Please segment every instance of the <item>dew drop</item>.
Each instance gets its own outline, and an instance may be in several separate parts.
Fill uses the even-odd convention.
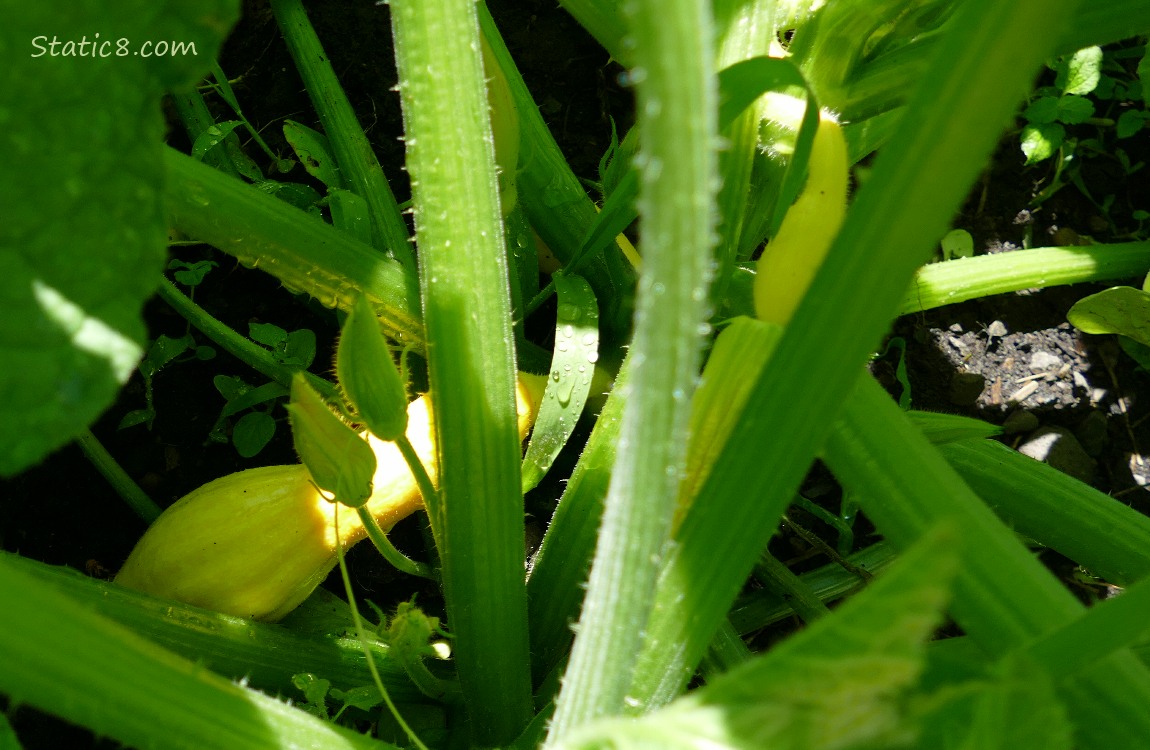
[[[560,406],[567,407],[570,403],[575,384],[573,379],[560,386],[557,392],[557,399]],[[560,419],[560,423],[564,422],[562,416]]]

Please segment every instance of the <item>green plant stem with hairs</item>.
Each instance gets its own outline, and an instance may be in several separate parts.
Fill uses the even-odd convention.
[[[840,727],[856,701],[823,702],[812,724],[786,692],[863,696],[903,739],[951,725],[930,722],[949,711],[958,742],[978,745],[980,725],[1001,738],[1044,729],[1068,748],[1139,747],[1150,734],[1150,649],[1141,641],[1150,570],[1150,520],[1129,507],[985,438],[995,430],[900,411],[862,368],[894,316],[1015,289],[1142,275],[1150,265],[1148,243],[1029,250],[924,266],[1044,59],[1150,27],[1147,3],[839,0],[809,12],[810,3],[565,0],[565,6],[626,66],[637,95],[636,170],[616,183],[638,185],[642,266],[636,275],[611,241],[618,227],[600,217],[547,128],[512,58],[486,8],[466,0],[391,0],[419,268],[409,257],[405,227],[297,0],[273,1],[320,119],[354,190],[373,203],[371,241],[360,241],[206,164],[164,148],[164,200],[174,234],[205,242],[336,309],[366,296],[385,333],[427,360],[435,414],[438,488],[421,476],[454,648],[453,664],[412,662],[364,629],[347,605],[314,598],[278,625],[255,623],[149,597],[6,553],[0,554],[0,688],[9,704],[26,703],[133,746],[386,748],[392,745],[317,719],[256,691],[297,696],[294,678],[308,672],[345,694],[378,683],[413,730],[455,747],[702,746],[757,748],[768,729],[805,750],[803,727]],[[516,369],[544,370],[552,354],[524,340],[514,315],[481,36],[506,79],[519,116],[519,159],[514,168],[522,212],[562,264],[585,275],[603,313],[603,344],[587,362],[618,376],[597,414],[567,414],[594,426],[570,475],[551,467],[529,501],[563,495],[525,577],[524,510],[513,388]],[[794,122],[762,128],[760,109],[732,107],[724,71],[761,55],[793,27],[793,58],[766,91],[803,96],[853,121],[843,129],[850,160],[878,151],[826,259],[786,324],[735,356],[737,390],[716,387],[726,339],[712,337],[706,321],[751,310],[748,277],[737,265],[784,221],[809,172]],[[767,559],[774,591],[745,586],[816,457],[829,468],[887,539],[801,576]],[[165,282],[160,296],[222,348],[285,386],[294,373]],[[1020,536],[1058,552],[1128,594],[1087,610],[1037,561]],[[797,607],[821,651],[802,633],[752,655],[748,633],[793,616]],[[725,409],[724,432],[700,459],[687,435],[695,420]],[[883,606],[911,592],[914,639],[884,629]],[[945,608],[969,635],[951,643],[923,645]],[[979,677],[922,691],[944,657]],[[978,714],[947,703],[924,724],[913,707],[967,690]],[[872,619],[850,620],[825,603],[859,590]],[[913,570],[890,564],[925,536],[954,544],[911,550]],[[418,723],[421,708],[447,719],[445,728]],[[192,96],[183,103],[202,127],[212,127]],[[717,341],[694,400],[704,346]],[[761,79],[734,94],[758,101]],[[531,263],[515,280],[534,292]],[[159,510],[138,497],[132,506],[147,517]],[[707,686],[678,698],[700,674]],[[829,735],[840,747],[864,738]],[[755,322],[739,318],[720,335]]]
[[[554,743],[582,722],[627,711],[631,665],[642,642],[661,551],[668,540],[683,466],[690,400],[700,359],[700,326],[705,320],[706,282],[715,229],[713,215],[717,185],[717,95],[706,5],[692,0],[669,2],[644,0],[635,4],[632,25],[635,41],[641,151],[637,161],[641,184],[639,204],[643,218],[644,256],[637,300],[635,333],[630,347],[627,402],[622,415],[616,468],[612,477],[578,631],[547,740]]]
[[[430,514],[442,565],[442,575],[461,686],[468,705],[474,740],[486,744],[508,743],[525,727],[531,715],[522,514],[515,400],[515,358],[502,221],[475,4],[466,0],[406,0],[391,2],[392,17],[419,257],[424,326],[431,345],[427,350],[438,452],[441,513]]]

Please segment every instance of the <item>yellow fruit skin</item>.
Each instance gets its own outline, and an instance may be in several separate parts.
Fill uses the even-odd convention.
[[[808,165],[808,177],[804,190],[788,211],[778,231],[767,246],[757,264],[754,291],[756,315],[761,320],[785,326],[805,294],[841,226],[845,216],[848,181],[848,159],[845,141],[838,123],[824,113],[815,134]]]
[[[308,471],[301,465],[253,468],[217,479],[193,491],[166,510],[139,541],[115,579],[117,583],[147,593],[246,618],[276,621],[304,600],[333,568],[336,560],[333,539],[328,533],[336,507],[322,498],[311,483]],[[341,520],[354,518],[354,511],[342,509]]]
[[[269,621],[279,620],[302,602],[336,565],[337,538],[334,514],[339,513],[338,538],[345,549],[367,536],[363,524],[354,510],[337,506],[321,497],[303,464],[249,469],[214,480],[188,494],[165,511],[141,538],[114,580],[121,585],[153,595],[241,617]],[[378,461],[373,494],[367,506],[382,528],[387,529],[422,506],[422,498],[406,463],[395,444],[368,437]],[[407,436],[434,481],[437,463],[429,400],[425,395],[409,404]],[[547,378],[520,373],[517,394],[519,435],[524,438],[534,423]]]

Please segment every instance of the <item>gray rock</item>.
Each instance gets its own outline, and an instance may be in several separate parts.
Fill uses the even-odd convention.
[[[1041,424],[1037,416],[1031,412],[1023,409],[1019,409],[1014,411],[1008,416],[1003,425],[1003,429],[1006,434],[1018,434],[1030,432],[1037,429]]]
[[[1074,433],[1086,453],[1093,457],[1097,457],[1102,453],[1109,442],[1109,435],[1106,415],[1098,411],[1090,411],[1075,428]]]
[[[948,401],[957,406],[970,406],[976,403],[985,386],[985,378],[981,374],[969,372],[957,372],[952,377],[948,391]]]
[[[1070,431],[1062,427],[1048,426],[1035,431],[1017,448],[1020,452],[1045,463],[1069,475],[1087,483],[1092,482],[1098,463],[1086,453],[1082,446]]]

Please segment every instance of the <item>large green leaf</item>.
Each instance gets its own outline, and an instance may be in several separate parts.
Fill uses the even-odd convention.
[[[237,0],[171,0],[167,2],[88,0],[23,5],[8,16],[0,41],[0,147],[6,170],[0,186],[0,362],[0,475],[11,475],[32,465],[79,433],[108,406],[144,351],[141,308],[160,280],[165,252],[166,229],[161,201],[163,121],[159,99],[164,90],[193,83],[207,68],[237,12]]]

